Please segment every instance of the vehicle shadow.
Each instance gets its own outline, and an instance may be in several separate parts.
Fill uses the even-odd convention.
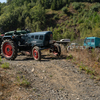
[[[52,60],[61,60],[66,59],[67,56],[63,55],[56,57],[57,56],[53,56],[41,55],[41,61],[47,61],[45,62]],[[34,58],[29,56],[18,56],[18,58],[13,61],[29,61],[30,59],[30,61],[34,60]]]
[[[52,56],[42,55],[43,60],[42,58],[41,61],[45,61],[56,60],[61,60],[66,59],[67,56],[63,55],[59,56],[55,57],[57,56]]]

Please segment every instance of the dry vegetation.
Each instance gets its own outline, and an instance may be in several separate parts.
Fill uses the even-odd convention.
[[[95,79],[100,80],[100,52],[99,54],[98,50],[90,50],[92,51],[84,50],[72,50],[74,51],[70,51],[69,50],[68,55],[66,59],[68,60],[71,59],[73,63],[77,65],[78,68],[79,66],[80,70],[84,70],[87,74],[91,74],[92,75],[91,78],[97,78]]]
[[[30,86],[30,82],[28,82],[27,78],[26,80],[24,76],[20,78],[16,72],[16,71],[13,70],[13,66],[10,66],[9,63],[1,63],[0,66],[0,100],[19,100],[23,97],[27,96],[25,90],[20,93],[20,87],[24,87],[22,88],[24,89]]]

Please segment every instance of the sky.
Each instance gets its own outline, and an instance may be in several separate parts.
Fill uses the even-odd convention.
[[[0,0],[1,3],[6,2],[8,1],[6,0]]]

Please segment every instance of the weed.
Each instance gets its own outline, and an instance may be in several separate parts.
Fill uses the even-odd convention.
[[[81,65],[79,66],[80,70],[84,70],[87,74],[96,75],[97,75],[96,71],[92,70],[86,66],[85,65]]]
[[[53,75],[50,75],[50,77],[53,77]]]
[[[9,63],[4,63],[0,66],[5,69],[9,69],[10,67],[9,68]]]
[[[28,87],[30,85],[30,81],[29,83],[26,79],[22,79],[24,80],[20,83],[20,85]]]
[[[18,71],[17,74],[21,74],[22,72],[23,71]]]
[[[59,89],[62,91],[65,89],[63,88]]]
[[[20,82],[20,76],[17,76],[17,81]]]
[[[67,56],[66,60],[73,59],[73,56],[70,54],[71,55]]]
[[[98,81],[100,81],[100,76],[97,76],[96,79]]]
[[[17,76],[17,80],[19,83],[17,84],[23,86],[27,87],[31,84],[30,83],[27,79],[25,79],[24,75],[22,79],[21,80],[20,76]]]
[[[38,89],[34,88],[33,87],[33,91],[36,91]]]
[[[90,79],[91,77],[91,79],[95,79],[94,75],[91,75]]]
[[[42,95],[39,94],[36,96],[40,97]]]

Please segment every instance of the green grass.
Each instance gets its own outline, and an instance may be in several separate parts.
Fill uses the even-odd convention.
[[[50,77],[53,77],[53,75],[50,75]]]
[[[30,82],[26,79],[25,79],[24,75],[22,79],[21,80],[20,76],[17,76],[18,85],[26,87],[30,86]]]
[[[71,55],[67,56],[66,60],[73,59],[73,56],[70,54]]]
[[[96,71],[92,69],[87,66],[83,65],[81,65],[79,66],[80,70],[84,70],[87,74],[96,75],[97,75]]]
[[[9,63],[3,63],[1,66],[1,68],[5,69],[9,69],[10,67],[9,68]]]
[[[27,81],[29,80],[23,79],[22,83],[21,81],[20,84],[21,86],[25,86],[26,87],[30,86],[30,82]]]

